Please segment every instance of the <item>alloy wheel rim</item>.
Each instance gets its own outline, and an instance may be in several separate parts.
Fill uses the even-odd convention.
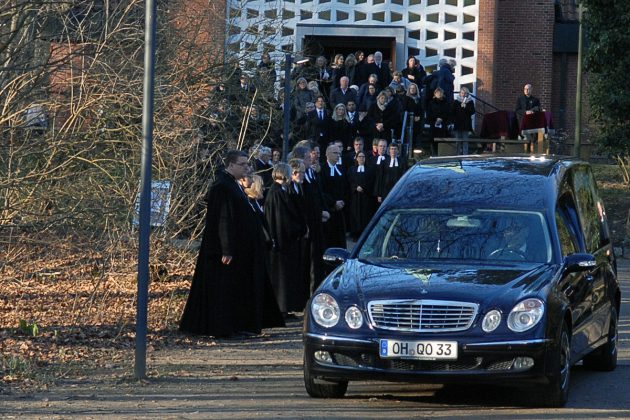
[[[610,339],[611,347],[610,351],[613,356],[617,353],[617,346],[616,348],[618,333],[618,329],[617,320],[616,316],[613,316],[611,320],[610,335]]]
[[[563,332],[561,341],[560,368],[561,386],[564,390],[568,385],[570,370],[570,346],[568,337],[566,333],[567,332]]]

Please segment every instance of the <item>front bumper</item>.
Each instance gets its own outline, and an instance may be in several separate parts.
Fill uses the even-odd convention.
[[[319,379],[338,380],[377,380],[434,383],[464,382],[515,384],[544,384],[548,382],[548,350],[553,347],[550,339],[541,339],[506,341],[460,342],[458,359],[453,361],[433,361],[383,358],[379,357],[379,340],[375,338],[369,339],[357,339],[349,337],[304,333],[304,368],[309,370],[311,376]],[[534,359],[534,366],[524,369],[514,368],[514,362],[517,357],[528,357]],[[329,352],[329,361],[317,360],[314,354],[319,351]]]

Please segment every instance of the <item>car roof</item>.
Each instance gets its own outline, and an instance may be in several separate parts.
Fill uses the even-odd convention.
[[[421,161],[411,168],[390,194],[384,206],[388,207],[411,207],[418,206],[435,208],[440,207],[469,207],[529,209],[542,209],[550,203],[554,203],[561,180],[569,167],[586,163],[577,159],[564,156],[531,155],[501,156],[463,156],[432,158]]]

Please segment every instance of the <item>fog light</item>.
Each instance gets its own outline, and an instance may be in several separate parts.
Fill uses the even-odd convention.
[[[332,364],[333,362],[332,358],[329,352],[325,351],[316,351],[314,354],[315,359],[319,362]]]
[[[518,357],[514,360],[513,369],[521,370],[528,369],[534,366],[534,362],[533,358],[527,357]]]

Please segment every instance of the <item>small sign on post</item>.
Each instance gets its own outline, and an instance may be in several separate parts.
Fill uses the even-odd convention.
[[[165,225],[168,214],[170,210],[171,192],[171,180],[160,180],[158,181],[152,181],[151,186],[150,217],[150,226],[155,227],[161,227]],[[138,226],[139,224],[140,200],[140,191],[136,197],[134,217],[133,220],[133,225]]]

